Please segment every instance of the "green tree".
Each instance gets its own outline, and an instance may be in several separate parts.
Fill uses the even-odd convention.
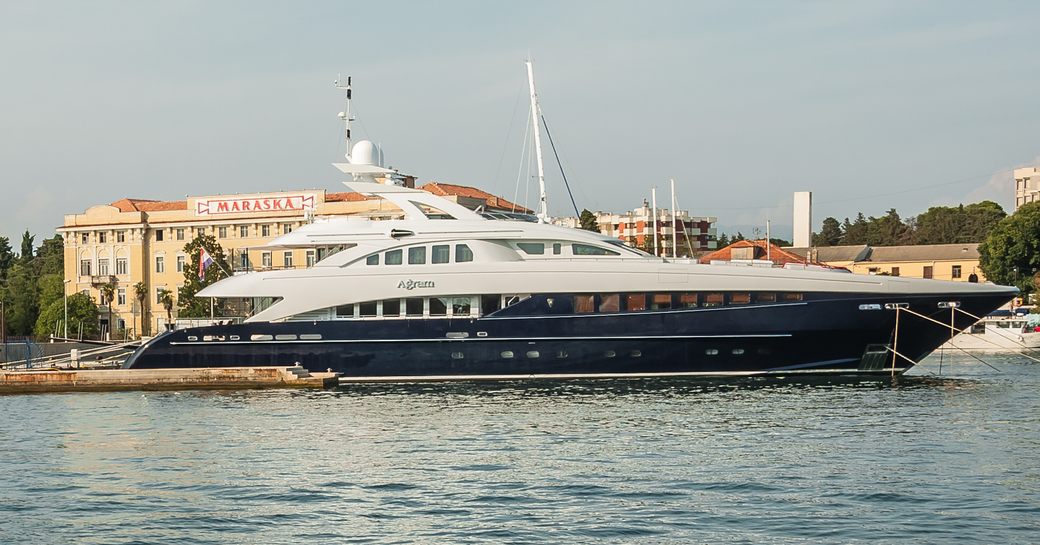
[[[598,222],[595,214],[587,209],[583,209],[579,217],[580,228],[589,231],[598,232]]]
[[[76,293],[68,295],[68,328],[70,336],[79,332],[82,325],[83,335],[94,335],[97,331],[99,312],[98,307],[90,296],[82,293]],[[36,336],[41,338],[53,335],[59,324],[64,318],[65,312],[64,299],[59,299],[51,302],[39,315],[34,325],[33,332]]]
[[[20,258],[23,262],[27,262],[33,259],[34,255],[34,244],[35,236],[30,234],[30,233],[27,229],[23,234],[22,238]]]
[[[0,279],[5,279],[9,270],[15,261],[15,256],[9,240],[7,237],[0,237]]]
[[[828,217],[823,220],[820,232],[813,235],[813,246],[820,247],[835,246],[841,244],[843,235],[841,224],[834,217]]]
[[[148,335],[148,322],[146,318],[146,304],[148,296],[148,292],[146,284],[143,282],[137,282],[133,287],[134,295],[135,299],[138,303],[138,307],[140,314],[141,325],[139,331],[141,335]]]
[[[19,262],[14,264],[8,272],[7,285],[7,297],[5,303],[8,307],[8,327],[10,332],[15,335],[31,335],[39,313],[37,285],[36,277],[30,263]]]
[[[1032,293],[1036,288],[1032,277],[1040,268],[1040,201],[1023,205],[1013,214],[1004,218],[993,227],[986,239],[979,247],[980,259],[980,267],[988,279],[999,284],[1014,285],[1025,293]]]
[[[37,251],[35,263],[38,274],[43,275],[51,274],[64,275],[64,243],[61,235],[55,235],[53,238],[45,239]]]
[[[849,218],[845,218],[842,228],[843,235],[842,240],[842,244],[847,245],[859,245],[868,243],[868,223],[863,213],[858,213],[855,221],[850,222]]]
[[[167,316],[167,324],[173,323],[172,312],[175,304],[172,292],[166,289],[160,289],[158,295],[158,300],[166,312]]]
[[[908,237],[909,228],[904,224],[896,210],[894,208],[888,210],[885,215],[879,218],[871,217],[867,223],[867,244],[883,246],[901,245],[909,242]]]
[[[230,268],[223,249],[212,235],[200,235],[184,246],[184,251],[188,258],[184,268],[184,285],[179,289],[177,298],[178,310],[178,315],[184,317],[206,317],[210,315],[211,303],[209,299],[196,298],[195,295],[203,288],[226,276]],[[215,263],[205,269],[205,273],[200,278],[199,269],[199,257],[203,247]],[[216,310],[223,311],[223,302],[216,306]],[[222,315],[221,311],[216,315]]]
[[[724,232],[718,236],[717,241],[716,248],[719,249],[723,248],[729,245],[730,241],[728,237]]]
[[[37,281],[38,291],[38,302],[41,309],[47,308],[55,301],[59,301],[63,299],[65,286],[63,277],[58,274],[46,274],[39,277]]]

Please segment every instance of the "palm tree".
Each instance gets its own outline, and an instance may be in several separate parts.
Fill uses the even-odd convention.
[[[166,311],[167,315],[167,326],[172,323],[172,310],[174,306],[174,300],[171,292],[164,288],[159,290],[158,299],[160,303]]]
[[[147,333],[145,329],[146,322],[145,319],[145,309],[144,305],[148,295],[147,285],[143,282],[138,282],[133,287],[135,297],[139,303],[139,306],[141,314],[141,323],[140,334],[143,335]]]
[[[99,289],[102,304],[107,305],[109,339],[111,339],[112,321],[112,303],[114,300],[116,289],[115,283],[110,280],[109,282],[100,286]]]

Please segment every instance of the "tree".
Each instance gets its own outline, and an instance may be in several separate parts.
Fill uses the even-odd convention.
[[[135,299],[138,301],[138,305],[141,316],[141,322],[140,335],[148,335],[148,330],[146,317],[145,314],[145,306],[148,296],[148,292],[146,284],[143,282],[137,282],[133,287]]]
[[[51,274],[64,275],[64,242],[61,235],[55,235],[54,237],[44,240],[41,246],[38,248],[35,261],[38,274],[42,275]]]
[[[165,310],[167,315],[167,324],[173,323],[172,312],[175,303],[171,292],[164,288],[159,290],[158,295],[158,300]]]
[[[813,245],[819,247],[835,246],[841,244],[843,235],[841,224],[834,217],[828,217],[823,220],[820,232],[814,235],[813,240]]]
[[[0,279],[5,279],[10,268],[13,264],[15,260],[15,256],[9,240],[7,237],[0,237]]]
[[[34,242],[35,236],[30,234],[31,233],[27,230],[23,233],[22,237],[20,259],[24,262],[29,262],[34,256]]]
[[[7,297],[5,303],[8,315],[8,327],[11,333],[17,335],[31,335],[39,313],[37,285],[37,280],[30,263],[16,262],[8,272],[7,285]]]
[[[587,209],[583,209],[579,217],[580,228],[589,231],[598,232],[598,222],[595,214]]]
[[[719,249],[723,248],[729,245],[730,243],[728,236],[724,232],[718,236],[717,241],[716,248]]]
[[[99,315],[98,307],[90,296],[82,293],[75,293],[68,296],[68,320],[70,335],[74,332],[79,332],[81,326],[83,334],[90,335],[96,333]],[[54,334],[58,324],[65,317],[65,300],[53,300],[38,316],[32,331],[38,337],[42,338]]]
[[[116,291],[116,286],[114,282],[110,281],[98,287],[101,298],[101,303],[107,307],[108,321],[107,320],[109,334],[111,332],[113,323],[112,318],[112,304],[114,300]]]
[[[863,213],[858,213],[855,222],[850,222],[848,218],[845,218],[842,228],[843,235],[842,240],[842,244],[847,245],[859,245],[868,243],[868,223]]]
[[[1036,288],[1033,281],[1033,276],[1040,268],[1040,201],[1023,205],[1013,214],[1004,218],[993,227],[986,239],[979,247],[980,259],[980,266],[988,279],[1000,284],[1016,286],[1025,293],[1032,293]]]
[[[772,245],[780,247],[792,247],[792,242],[785,239],[777,238],[770,238],[769,241]]]
[[[184,251],[188,258],[184,268],[184,285],[179,289],[177,300],[179,317],[206,317],[210,315],[211,309],[211,302],[207,299],[196,298],[195,295],[203,288],[226,276],[230,268],[223,249],[212,235],[200,235],[184,246]],[[213,260],[213,264],[206,268],[203,275],[199,274],[199,258],[203,247]],[[223,311],[223,302],[217,308]]]
[[[902,221],[896,210],[893,208],[887,211],[885,215],[879,218],[871,217],[867,223],[867,237],[866,244],[885,246],[900,245],[908,242],[908,228]]]

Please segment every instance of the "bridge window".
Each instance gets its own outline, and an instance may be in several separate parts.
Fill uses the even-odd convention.
[[[408,249],[408,264],[425,264],[426,260],[426,249],[423,245],[419,247],[413,247]]]
[[[403,254],[401,249],[395,249],[397,250],[386,251],[384,257],[384,263],[387,265],[401,265],[403,262]]]
[[[433,264],[438,264],[449,263],[450,259],[450,245],[434,245],[431,249],[431,259]]]
[[[543,255],[545,252],[545,247],[544,243],[518,242],[517,247],[527,254],[532,255]]]
[[[473,254],[470,248],[465,244],[459,244],[455,246],[455,259],[456,263],[467,262],[473,261]]]
[[[574,243],[572,246],[572,251],[573,255],[591,256],[614,255],[614,256],[621,255],[617,252],[596,246],[586,244]]]

